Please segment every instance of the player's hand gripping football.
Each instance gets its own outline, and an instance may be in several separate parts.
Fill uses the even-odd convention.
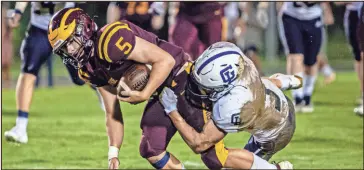
[[[120,95],[117,95],[117,97],[120,101],[127,102],[133,104],[137,104],[145,101],[149,99],[150,97],[151,96],[147,95],[142,91],[135,91],[131,90],[129,91],[124,91],[120,92]]]
[[[165,88],[164,88],[160,96],[160,101],[164,107],[164,109],[167,115],[169,115],[172,111],[177,110],[177,97],[173,91],[169,88],[167,87]]]

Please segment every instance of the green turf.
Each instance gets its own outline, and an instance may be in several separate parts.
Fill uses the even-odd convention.
[[[104,114],[99,107],[95,93],[89,87],[79,87],[72,86],[36,90],[30,114],[28,128],[29,144],[18,146],[7,143],[2,137],[2,168],[107,168],[107,140],[104,123]],[[363,169],[363,119],[355,115],[352,111],[355,105],[355,100],[358,96],[358,82],[354,73],[339,73],[335,83],[326,87],[322,87],[319,80],[314,98],[316,112],[309,114],[297,114],[297,125],[296,132],[292,141],[285,149],[275,155],[271,160],[288,160],[292,162],[295,168],[346,168]],[[120,168],[152,168],[147,162],[139,156],[139,147],[140,133],[139,124],[143,107],[122,104],[125,123],[125,138],[120,154]],[[199,157],[192,152],[177,134],[171,142],[168,150],[182,160],[188,168],[205,168]],[[15,90],[3,90],[2,103],[2,134],[14,125],[16,116],[15,101]],[[249,137],[248,133],[230,134],[226,139],[226,146],[231,147],[243,147]]]

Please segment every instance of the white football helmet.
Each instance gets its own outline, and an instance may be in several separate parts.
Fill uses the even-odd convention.
[[[244,54],[235,44],[227,42],[217,42],[212,45],[203,52],[196,60],[191,74],[192,80],[202,90],[206,92],[210,100],[215,101],[217,100],[231,90],[235,85],[238,75],[239,65],[239,61]]]

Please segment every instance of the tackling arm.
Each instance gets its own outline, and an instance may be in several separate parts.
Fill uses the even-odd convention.
[[[225,137],[226,134],[218,129],[212,120],[210,120],[205,124],[201,133],[199,133],[184,120],[177,110],[173,110],[169,115],[170,118],[180,134],[192,150],[196,153],[200,153],[208,149],[213,146]]]
[[[164,107],[165,112],[170,118],[182,137],[192,150],[196,153],[200,153],[206,150],[217,143],[224,138],[226,134],[218,129],[214,123],[211,119],[204,125],[202,132],[198,133],[195,129],[188,124],[179,113],[177,109],[177,97],[171,89],[165,88],[160,96],[160,101]]]

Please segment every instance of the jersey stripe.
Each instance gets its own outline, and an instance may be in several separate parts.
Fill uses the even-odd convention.
[[[220,141],[216,144],[215,145],[215,153],[218,159],[222,166],[223,165],[224,165],[227,159],[228,155],[228,150],[225,148],[224,141],[222,140]],[[203,114],[204,121],[206,124],[208,120],[207,115],[207,111],[204,109],[202,110]],[[205,104],[203,103],[202,103],[203,105]]]
[[[102,42],[104,42],[104,38],[109,30],[114,26],[118,24],[121,24],[121,22],[115,22],[115,23],[108,25],[102,33],[98,43],[98,51],[100,59],[103,59],[102,48]]]
[[[112,61],[109,56],[108,53],[108,46],[110,41],[112,37],[118,30],[123,29],[128,29],[128,25],[122,24],[124,25],[119,26],[115,26],[110,32],[107,36],[103,45],[103,52],[105,53],[103,53],[106,60],[106,61],[111,62],[112,62]]]
[[[226,17],[222,17],[221,20],[222,25],[221,36],[221,41],[227,41],[228,29],[228,21]]]
[[[215,143],[215,152],[219,161],[220,161],[221,165],[225,165],[226,159],[227,161],[228,153],[229,151],[225,148],[224,141],[223,140],[219,141],[216,145]]]

